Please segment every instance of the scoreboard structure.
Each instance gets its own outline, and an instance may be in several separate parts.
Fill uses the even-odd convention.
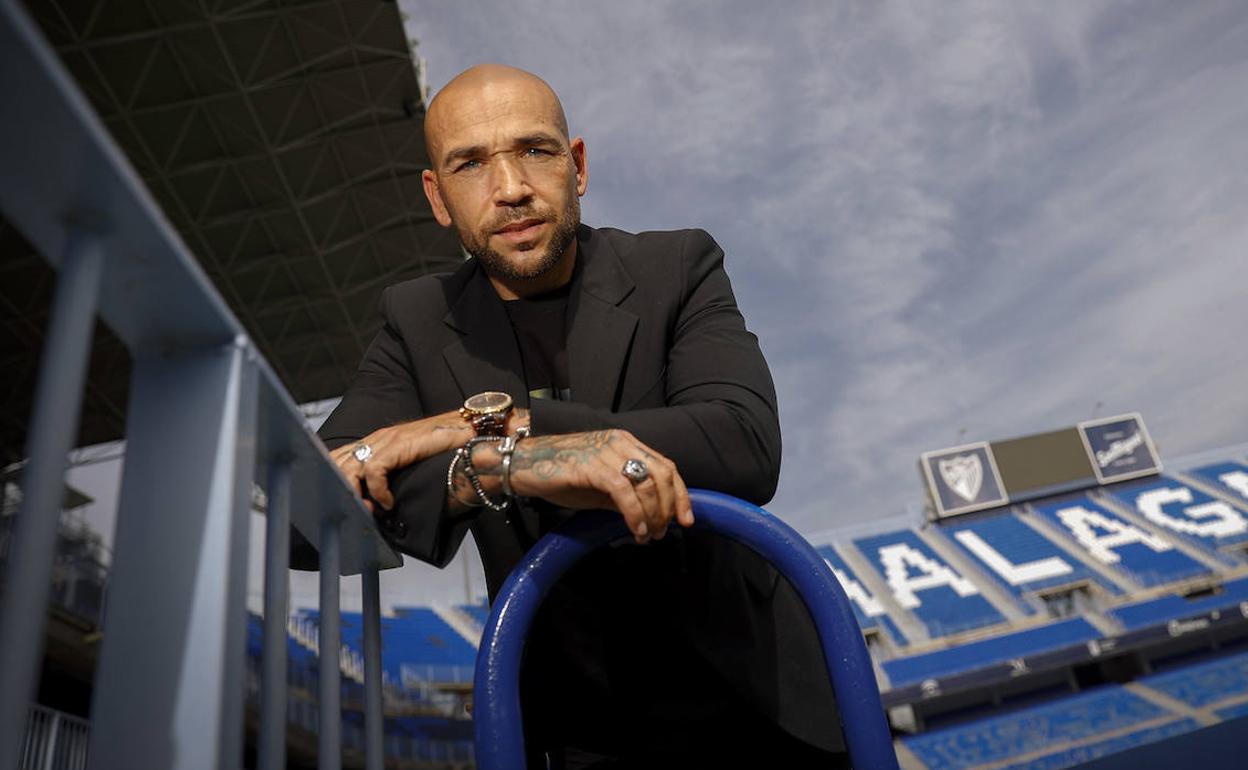
[[[931,514],[938,519],[1160,473],[1162,465],[1140,414],[1127,414],[1091,421],[1050,432],[1002,441],[980,442],[924,453],[920,459],[920,469],[926,484]]]

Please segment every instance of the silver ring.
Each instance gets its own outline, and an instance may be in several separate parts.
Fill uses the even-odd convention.
[[[635,484],[645,481],[649,476],[649,472],[646,465],[643,461],[636,459],[628,459],[624,464],[621,470],[622,475],[623,475]]]
[[[373,453],[373,449],[369,444],[361,443],[355,447],[352,453],[353,457],[362,464],[372,457]]]

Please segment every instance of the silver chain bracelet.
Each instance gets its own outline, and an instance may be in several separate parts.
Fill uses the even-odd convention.
[[[498,451],[502,459],[501,485],[505,496],[510,499],[515,497],[510,481],[512,457],[518,442],[529,435],[530,431],[528,426],[518,428],[516,434],[507,436],[499,445]]]

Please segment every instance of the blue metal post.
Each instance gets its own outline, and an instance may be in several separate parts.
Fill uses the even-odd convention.
[[[726,495],[695,489],[691,493],[698,526],[730,538],[756,551],[788,579],[806,604],[819,634],[852,763],[857,770],[896,770],[898,765],[871,664],[852,608],[837,580],[817,553],[798,533],[760,508]],[[548,591],[569,568],[597,548],[629,535],[620,517],[614,513],[582,513],[538,543],[504,583],[484,631],[477,660],[474,699],[477,762],[480,770],[524,770],[525,762],[519,691],[519,672],[525,640],[537,612]]]
[[[287,628],[288,606],[289,521],[291,465],[285,458],[273,461],[269,469],[267,488],[263,658],[261,695],[260,745],[258,754],[260,770],[282,770],[285,766],[287,687]]]
[[[379,574],[376,565],[369,565],[361,573],[363,606],[362,611],[364,655],[365,735],[366,770],[382,770],[384,763],[383,743],[384,721],[382,689],[382,677]]]
[[[15,769],[22,735],[35,686],[43,640],[56,537],[62,503],[67,456],[77,436],[83,389],[102,271],[102,256],[99,243],[92,235],[72,236],[60,272],[37,382],[34,407],[27,438],[28,463],[23,473],[22,500],[11,546],[5,592],[0,607],[0,703],[0,768]]]
[[[244,339],[231,344],[136,358],[128,410],[127,444],[104,630],[95,680],[89,762],[92,770],[155,768],[189,770],[236,766],[242,761],[245,684],[246,583],[251,493],[255,466],[257,374]]]
[[[339,585],[341,546],[341,531],[338,517],[327,516],[322,520],[320,551],[319,662],[319,716],[318,767],[322,770],[341,770],[341,738],[342,718],[341,714],[340,653],[341,647]]]

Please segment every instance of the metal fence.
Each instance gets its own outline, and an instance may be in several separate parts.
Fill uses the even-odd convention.
[[[0,770],[14,770],[36,681],[51,586],[64,471],[78,427],[92,327],[98,315],[126,346],[134,363],[126,431],[127,448],[109,587],[109,605],[96,673],[89,768],[221,768],[241,765],[246,668],[246,570],[253,480],[264,487],[267,498],[265,621],[259,766],[274,769],[285,765],[288,530],[292,524],[321,552],[320,645],[340,648],[339,575],[363,575],[365,716],[363,732],[369,770],[382,768],[382,720],[378,570],[401,565],[353,493],[339,477],[296,405],[161,212],[18,0],[0,0],[0,87],[6,105],[0,124],[0,211],[59,273],[30,421],[23,495],[7,564],[0,627]],[[320,656],[320,767],[337,770],[342,757],[338,656]]]
[[[87,750],[90,733],[90,725],[86,720],[38,705],[31,707],[24,738],[20,745],[18,767],[22,770],[84,770],[87,766]]]

